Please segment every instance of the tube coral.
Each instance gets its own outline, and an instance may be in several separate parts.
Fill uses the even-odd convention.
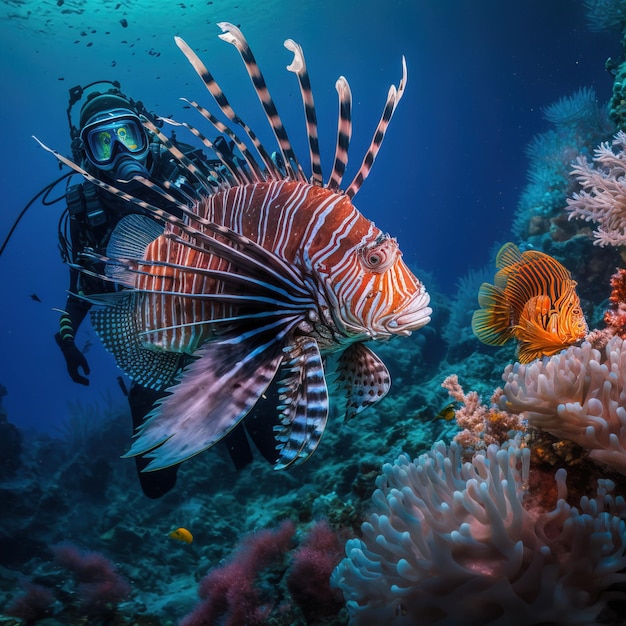
[[[572,346],[559,354],[524,365],[518,363],[507,366],[502,376],[506,382],[500,402],[501,407],[507,411],[521,414],[532,426],[545,430],[559,438],[570,440],[589,450],[592,459],[606,464],[626,475],[626,387],[626,342],[618,336],[613,336],[602,350],[593,348],[589,342],[585,342],[579,347]]]
[[[347,541],[345,558],[333,573],[332,583],[343,591],[353,625],[475,624],[514,625],[545,623],[564,624],[591,623],[611,597],[605,590],[614,583],[626,581],[626,574],[618,572],[626,566],[626,524],[607,509],[613,500],[599,491],[596,499],[585,499],[580,511],[566,503],[565,470],[557,471],[558,502],[551,512],[524,506],[526,480],[528,476],[530,451],[511,445],[505,450],[493,445],[463,464],[459,446],[453,442],[448,448],[441,442],[412,462],[403,454],[393,463],[385,464],[372,500],[374,510],[362,527],[363,538]],[[612,486],[606,480],[601,487]]]

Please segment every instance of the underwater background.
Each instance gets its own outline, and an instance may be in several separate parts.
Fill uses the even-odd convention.
[[[231,21],[243,30],[262,69],[297,154],[307,154],[301,99],[296,79],[284,68],[292,59],[281,43],[291,37],[304,48],[316,102],[323,164],[332,161],[337,115],[336,78],[345,75],[354,96],[351,177],[367,148],[389,85],[400,80],[402,54],[408,64],[408,85],[371,174],[354,203],[364,215],[398,239],[404,258],[432,295],[433,322],[410,337],[379,348],[394,381],[388,398],[347,424],[333,415],[317,453],[303,466],[277,473],[260,458],[238,473],[220,445],[183,464],[176,489],[156,502],[142,495],[132,461],[119,458],[130,446],[130,416],[117,380],[120,373],[86,322],[76,340],[92,367],[89,388],[72,384],[54,339],[69,280],[57,248],[57,227],[64,203],[31,206],[0,256],[3,284],[0,325],[0,624],[179,624],[198,604],[198,581],[219,566],[225,566],[213,590],[246,582],[208,616],[187,618],[184,624],[346,624],[350,620],[341,592],[326,587],[330,573],[343,557],[345,541],[360,534],[383,463],[426,453],[439,438],[449,442],[458,428],[444,411],[451,401],[441,382],[455,373],[466,392],[476,390],[487,404],[507,364],[515,361],[515,345],[493,348],[476,340],[469,326],[481,281],[493,279],[495,252],[508,240],[553,254],[573,273],[590,329],[600,326],[610,292],[609,277],[623,262],[616,249],[595,247],[589,234],[569,227],[560,210],[572,188],[564,170],[555,167],[544,135],[556,129],[568,135],[572,161],[613,136],[618,128],[606,113],[615,78],[604,65],[624,55],[618,17],[626,15],[626,5],[616,1],[539,0],[285,1],[108,2],[4,0],[0,5],[0,115],[3,141],[0,245],[30,198],[61,173],[56,162],[31,136],[69,155],[68,89],[97,80],[119,80],[123,91],[159,115],[196,123],[194,112],[184,108],[180,96],[209,105],[209,96],[172,40],[181,35],[207,64],[242,117],[272,146],[271,135],[237,53],[218,38],[217,21]],[[590,609],[580,621],[569,615],[552,623],[591,623],[602,610],[603,623],[626,623],[626,577],[617,576],[590,592]],[[435,610],[416,619],[401,602],[391,613],[352,618],[354,623],[533,623],[527,616],[503,615],[486,603],[484,620],[444,622]],[[595,495],[595,486],[574,484],[579,473],[611,478],[623,494],[623,474],[592,463],[570,472],[568,487],[578,497]],[[547,463],[568,467],[583,454],[571,452]],[[191,531],[193,542],[179,541],[168,534],[179,527]],[[98,569],[102,579],[80,581],[81,567]],[[622,522],[615,521],[614,535],[626,538]],[[24,595],[32,606],[15,610]]]

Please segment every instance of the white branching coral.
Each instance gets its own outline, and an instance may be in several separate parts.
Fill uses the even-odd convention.
[[[507,366],[502,376],[506,382],[500,402],[501,407],[509,412],[521,414],[532,425],[563,439],[568,439],[589,450],[591,458],[608,465],[626,475],[626,346],[626,342],[616,335],[600,350],[593,348],[589,342],[585,342],[579,347],[571,347],[559,354],[523,365],[518,363]]]
[[[603,142],[594,150],[593,165],[585,157],[579,156],[571,172],[583,189],[567,199],[569,218],[577,218],[597,223],[597,228],[594,232],[595,243],[601,246],[620,246],[626,244],[626,133],[619,131],[611,143]]]
[[[495,444],[463,464],[459,445],[439,443],[412,462],[403,454],[393,463],[385,464],[372,499],[374,510],[362,527],[363,538],[349,540],[346,545],[347,556],[333,572],[332,583],[344,592],[352,625],[405,625],[430,624],[462,626],[480,624],[515,626],[540,623],[569,624],[590,624],[610,599],[607,588],[615,583],[626,582],[626,574],[618,572],[626,566],[626,524],[610,510],[616,501],[604,493],[613,486],[604,480],[595,499],[584,499],[580,511],[566,503],[565,470],[557,471],[558,503],[549,513],[523,506],[531,451],[513,446],[501,450]]]

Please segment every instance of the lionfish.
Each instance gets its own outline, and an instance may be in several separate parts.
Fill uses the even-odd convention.
[[[334,164],[326,184],[323,180],[317,133],[316,110],[301,46],[288,39],[284,46],[295,55],[287,69],[297,74],[304,106],[312,174],[308,180],[297,159],[255,58],[240,29],[229,23],[220,23],[220,38],[238,48],[277,142],[278,152],[271,156],[250,127],[239,117],[203,62],[181,38],[174,39],[231,125],[227,125],[198,103],[186,101],[238,151],[234,158],[188,123],[168,122],[184,126],[219,157],[222,173],[203,174],[149,119],[142,120],[201,187],[198,197],[180,201],[174,189],[141,180],[172,206],[166,211],[97,179],[52,149],[57,158],[96,184],[140,208],[147,215],[131,214],[121,220],[113,233],[105,256],[96,257],[106,264],[106,276],[125,289],[90,300],[104,306],[92,311],[92,322],[105,347],[115,355],[119,367],[139,384],[170,392],[156,404],[136,434],[127,456],[143,455],[152,459],[146,470],[158,470],[186,460],[218,442],[250,412],[274,380],[278,383],[276,469],[302,462],[316,450],[330,413],[326,367],[332,359],[337,382],[345,391],[346,420],[383,398],[390,387],[390,375],[384,363],[363,342],[407,335],[430,322],[429,294],[404,263],[396,240],[378,229],[351,202],[369,173],[406,83],[406,62],[399,87],[391,86],[381,118],[359,170],[345,192],[341,188],[351,134],[351,91],[344,76],[336,81],[340,107]],[[192,355],[192,362],[176,374],[180,354]],[[235,123],[244,130],[246,142],[232,130]]]
[[[552,355],[584,338],[589,330],[575,288],[577,283],[572,278],[568,270],[554,258],[540,251],[532,250],[521,252],[515,244],[509,242],[499,250],[496,260],[497,272],[494,279],[495,285],[483,283],[480,288],[478,298],[481,308],[473,313],[472,326],[474,333],[482,342],[492,345],[502,345],[514,337],[518,342],[518,358],[521,363],[527,363],[539,357]]]

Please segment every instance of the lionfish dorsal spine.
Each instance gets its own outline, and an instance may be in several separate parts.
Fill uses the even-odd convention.
[[[227,22],[221,22],[217,25],[224,31],[219,37],[223,40],[235,46],[239,52],[275,136],[290,179],[296,181],[308,181],[298,161],[276,107],[263,76],[248,43],[243,34],[236,26]]]
[[[32,136],[42,148],[51,153],[62,163],[80,175],[86,180],[103,189],[115,196],[125,201],[133,204],[143,209],[165,222],[177,224],[183,222],[169,212],[162,209],[156,206],[103,181],[89,173],[83,168],[55,150],[42,143],[36,136]],[[195,213],[188,206],[172,196],[167,194],[156,185],[147,179],[140,177],[136,177],[133,179],[139,182],[165,196],[173,203],[174,208],[191,217],[198,219]]]
[[[329,179],[326,185],[327,188],[338,193],[348,161],[348,152],[352,130],[351,118],[352,96],[349,84],[344,76],[340,76],[335,85],[339,98],[339,108],[337,138],[333,168]]]
[[[215,188],[212,187],[204,172],[199,168],[148,118],[144,116],[142,119],[143,124],[151,133],[155,134],[171,155],[185,167],[186,171],[190,173],[202,187],[208,195],[215,193]],[[176,126],[181,125],[186,127],[186,124],[181,124],[168,119],[168,123]]]
[[[200,78],[220,109],[229,120],[241,126],[257,151],[270,177],[275,180],[282,180],[283,176],[252,129],[235,113],[224,93],[204,64],[186,42],[181,37],[175,37],[176,44],[192,66]]]
[[[196,102],[181,98],[181,100],[186,102],[197,111],[223,135],[228,137],[236,146],[240,152],[249,168],[251,173],[245,172],[248,179],[255,182],[264,182],[267,178],[261,169],[245,143],[225,124],[218,119],[206,109]],[[201,133],[199,130],[187,123],[183,123],[183,125],[204,144],[208,148],[214,151],[229,171],[236,181],[240,178],[233,170],[239,169],[229,156],[216,145]]]
[[[402,65],[403,71],[401,80],[397,88],[394,85],[390,86],[386,103],[382,115],[375,132],[369,148],[355,177],[347,189],[346,194],[350,199],[354,197],[369,174],[382,144],[384,138],[391,119],[396,108],[403,95],[407,80],[407,70],[405,57],[403,55],[402,60]]]
[[[311,183],[318,186],[323,186],[323,177],[319,147],[317,119],[312,90],[304,56],[301,46],[292,40],[288,38],[284,43],[285,48],[291,51],[294,55],[293,61],[286,69],[296,74],[298,79],[304,108],[310,154],[312,176]]]

